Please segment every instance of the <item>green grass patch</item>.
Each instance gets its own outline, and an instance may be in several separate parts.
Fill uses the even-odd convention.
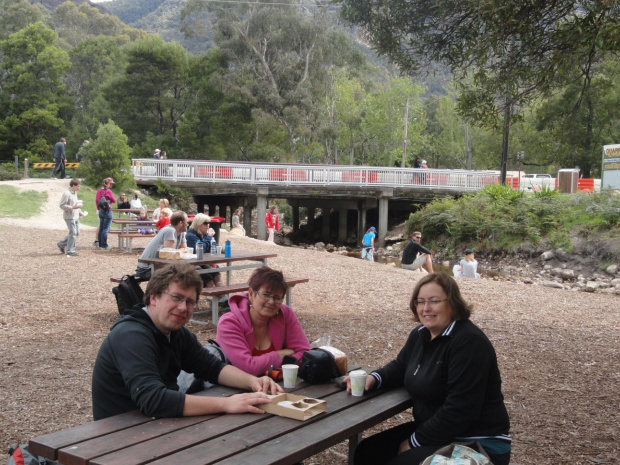
[[[43,206],[47,200],[47,193],[43,192],[30,191],[23,191],[13,186],[0,186],[0,217],[7,218],[31,218],[39,215]]]

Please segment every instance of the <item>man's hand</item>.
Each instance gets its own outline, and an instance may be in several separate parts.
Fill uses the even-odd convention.
[[[246,393],[244,394],[238,394],[226,398],[225,409],[226,413],[256,413],[260,414],[265,412],[254,405],[270,403],[272,401],[267,396],[261,393]]]
[[[255,377],[250,386],[251,390],[255,392],[262,393],[267,393],[273,395],[277,394],[279,392],[283,392],[283,389],[276,383],[272,379],[267,376],[264,376],[259,378]]]
[[[407,439],[400,444],[398,454],[404,453],[405,452],[411,449],[410,445],[409,444],[409,440]]]

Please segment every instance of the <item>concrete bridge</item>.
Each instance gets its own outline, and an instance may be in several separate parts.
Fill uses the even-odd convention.
[[[315,231],[316,210],[338,212],[337,236],[330,233],[330,221],[322,221],[320,237],[326,243],[333,237],[344,243],[348,234],[354,231],[359,241],[368,228],[367,217],[369,210],[377,220],[378,237],[377,244],[383,247],[389,213],[415,211],[414,204],[427,203],[438,197],[457,196],[478,190],[486,185],[499,182],[499,173],[482,171],[422,169],[360,166],[246,163],[213,161],[132,159],[132,169],[137,185],[154,185],[159,178],[173,186],[183,188],[192,194],[201,213],[207,208],[212,216],[218,206],[220,213],[243,206],[243,225],[247,232],[251,231],[251,211],[256,208],[257,220],[257,237],[266,238],[266,228],[263,219],[266,215],[269,198],[286,200],[293,210],[293,231],[299,230],[299,208],[306,207],[308,232],[311,237]]]

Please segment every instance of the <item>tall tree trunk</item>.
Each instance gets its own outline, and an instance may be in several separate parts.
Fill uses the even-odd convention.
[[[504,115],[503,133],[501,166],[500,183],[505,185],[507,174],[507,163],[509,143],[510,124],[511,120],[512,110],[512,102],[506,96]]]

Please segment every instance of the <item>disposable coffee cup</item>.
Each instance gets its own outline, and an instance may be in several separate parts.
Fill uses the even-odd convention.
[[[366,380],[367,375],[366,371],[362,370],[355,370],[350,373],[351,392],[353,396],[363,396]]]
[[[298,369],[298,365],[294,364],[286,364],[282,365],[284,385],[284,388],[293,388],[296,386],[296,382]]]
[[[222,254],[222,246],[218,246],[220,245],[216,246],[216,251],[218,255]]]

